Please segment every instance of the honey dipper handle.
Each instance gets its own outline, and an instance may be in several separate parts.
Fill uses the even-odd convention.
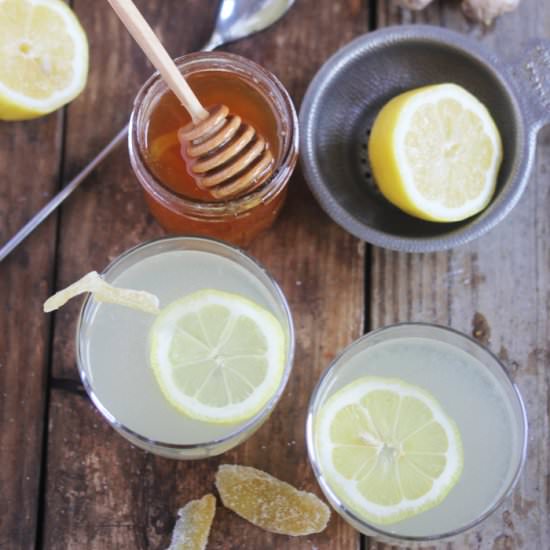
[[[207,118],[209,114],[203,107],[193,92],[154,32],[131,0],[108,0],[111,6],[134,39],[154,66],[159,72],[168,86],[178,98],[188,112],[192,119],[193,123],[197,123]]]

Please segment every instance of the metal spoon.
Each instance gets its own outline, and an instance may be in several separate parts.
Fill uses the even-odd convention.
[[[210,51],[222,45],[244,38],[269,27],[284,15],[292,6],[295,0],[221,0],[214,29],[209,41],[203,46],[202,51]],[[127,124],[82,171],[78,174],[6,243],[0,249],[0,262],[12,251],[66,199],[80,184],[126,137],[128,130]]]

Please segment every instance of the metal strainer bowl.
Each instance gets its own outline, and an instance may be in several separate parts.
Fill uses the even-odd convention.
[[[527,183],[534,156],[537,132],[550,121],[550,41],[538,39],[529,42],[517,61],[504,62],[476,42],[458,33],[433,26],[414,25],[387,28],[359,37],[340,50],[326,62],[309,85],[300,112],[301,142],[301,162],[305,177],[313,193],[333,220],[358,238],[389,249],[412,252],[430,252],[458,246],[478,237],[493,227],[507,215],[518,201]],[[375,117],[385,103],[400,93],[413,88],[444,82],[453,82],[467,89],[487,106],[499,129],[503,143],[503,162],[500,169],[495,196],[483,212],[462,222],[448,223],[433,223],[411,217],[390,204],[378,191],[372,177],[367,154],[368,135]]]

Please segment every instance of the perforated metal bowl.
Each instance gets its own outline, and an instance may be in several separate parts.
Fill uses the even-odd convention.
[[[522,59],[511,63],[500,60],[478,43],[458,33],[437,27],[415,25],[392,27],[370,33],[354,40],[329,59],[310,83],[300,111],[301,142],[301,163],[308,184],[323,208],[338,224],[359,238],[389,249],[413,252],[425,252],[448,249],[465,243],[483,234],[504,218],[518,201],[527,183],[534,156],[537,132],[550,121],[550,41],[534,39],[518,52]],[[480,214],[461,222],[443,224],[423,221],[407,215],[389,203],[377,190],[372,178],[367,156],[368,135],[375,116],[386,102],[403,91],[425,85],[452,81],[466,88],[485,104],[493,116],[502,136],[504,157],[499,174],[496,193],[490,205]]]

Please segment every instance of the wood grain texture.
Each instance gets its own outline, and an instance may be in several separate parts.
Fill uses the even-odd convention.
[[[401,254],[374,248],[372,254],[371,294],[372,304],[370,323],[373,328],[405,320],[425,321],[445,324],[477,337],[504,361],[524,396],[528,412],[530,433],[527,463],[517,489],[501,508],[478,528],[449,545],[441,544],[440,548],[467,549],[545,549],[550,547],[550,467],[548,442],[549,412],[549,377],[547,365],[550,354],[549,298],[550,230],[548,211],[550,205],[549,176],[550,133],[547,128],[540,136],[536,164],[526,193],[510,216],[487,235],[472,243],[453,251],[434,254]],[[413,14],[397,7],[396,3],[379,0],[378,5],[378,22],[380,26],[409,22],[427,22],[457,29],[482,42],[506,60],[522,56],[521,43],[532,36],[550,37],[550,5],[536,0],[523,0],[518,11],[501,17],[491,29],[483,29],[466,21],[458,9],[458,3],[438,2],[420,14]],[[370,540],[368,548],[388,548]]]
[[[53,280],[56,217],[52,216],[16,250],[0,264],[0,541],[0,548],[15,549],[33,547],[36,536],[38,502],[49,350],[50,319],[42,313],[42,303],[48,295]],[[4,243],[41,207],[48,201],[58,188],[63,112],[59,111],[45,118],[24,122],[0,122],[0,243]]]
[[[261,468],[301,488],[320,494],[307,460],[304,437],[306,407],[314,384],[333,356],[363,331],[364,246],[332,223],[317,206],[298,172],[291,180],[288,202],[274,228],[256,241],[249,251],[268,267],[285,292],[294,315],[297,335],[296,359],[288,389],[269,421],[245,444],[219,458],[186,463],[162,459],[132,448],[100,418],[85,395],[74,391],[76,378],[73,338],[79,303],[73,303],[57,313],[52,367],[57,388],[51,394],[44,538],[44,548],[166,548],[179,506],[212,490],[215,471],[219,463],[241,463]],[[129,246],[162,233],[145,210],[137,183],[131,173],[125,149],[112,156],[63,210],[57,286],[63,286],[93,268],[100,268]],[[150,70],[112,14],[84,0],[76,0],[76,9],[92,40],[92,77],[80,108],[68,110],[67,166],[80,165],[125,122],[133,94]],[[367,28],[366,4],[358,0],[319,3],[315,0],[301,0],[275,28],[226,48],[258,61],[279,76],[297,102],[301,98],[310,79],[329,54]],[[359,535],[334,514],[327,530],[318,536],[295,538],[272,535],[244,522],[230,512],[219,507],[210,539],[210,549],[298,549],[359,548]],[[207,37],[211,22],[201,0],[182,3],[172,2],[137,2],[172,52],[194,49]]]

